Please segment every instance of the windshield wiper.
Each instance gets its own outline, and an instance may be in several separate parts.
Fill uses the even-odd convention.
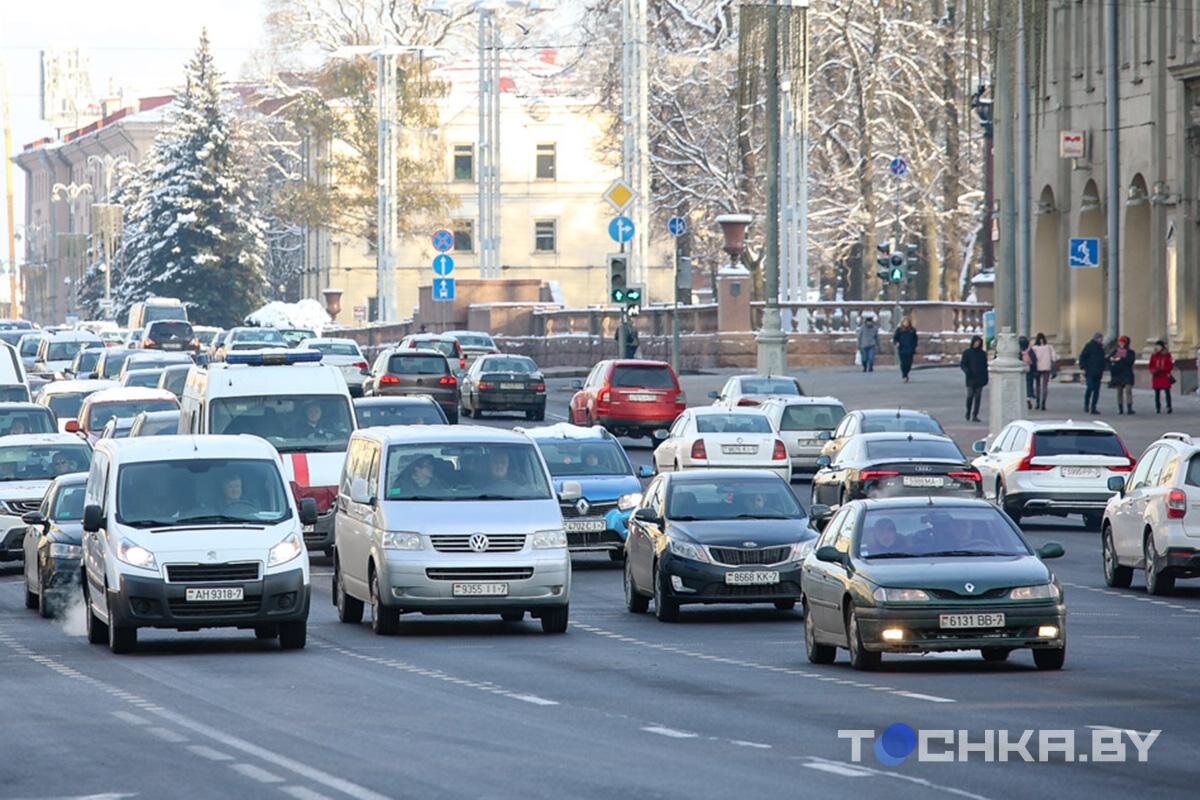
[[[123,523],[136,528],[145,528],[168,527],[177,523],[172,520],[134,520],[132,521],[123,521]]]
[[[927,552],[919,554],[919,557],[964,557],[987,556],[1005,556],[1016,555],[1012,553],[993,551],[969,550],[963,550],[948,550]]]
[[[266,521],[242,518],[226,515],[215,514],[213,515],[203,515],[181,518],[172,523],[176,525],[199,524],[225,523],[258,525],[262,526],[270,523]]]
[[[688,515],[677,515],[667,517],[672,521],[701,521],[702,518],[696,516]]]
[[[461,500],[519,500],[538,499],[529,497],[487,493],[468,496],[461,496],[454,499]]]
[[[390,496],[386,498],[387,500],[400,501],[420,501],[424,502],[435,501],[452,501],[460,498],[442,496],[424,495],[411,495],[407,496]]]
[[[791,517],[781,514],[758,514],[742,513],[733,518],[740,519],[788,519]]]

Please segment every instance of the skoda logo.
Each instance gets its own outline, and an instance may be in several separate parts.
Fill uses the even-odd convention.
[[[963,585],[967,593],[972,593],[975,589],[975,585],[969,582]]]
[[[468,544],[472,551],[477,552],[484,552],[488,550],[490,545],[488,537],[482,534],[474,534],[469,539]]]
[[[586,515],[591,506],[586,499],[580,498],[575,504],[575,509],[580,516]]]

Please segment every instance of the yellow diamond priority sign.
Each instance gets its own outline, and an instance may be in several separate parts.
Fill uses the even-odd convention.
[[[628,207],[635,197],[635,193],[631,187],[622,179],[616,179],[602,195],[602,198],[612,206],[616,211],[623,211]]]

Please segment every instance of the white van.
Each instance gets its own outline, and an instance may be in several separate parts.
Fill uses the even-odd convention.
[[[305,646],[310,597],[310,573],[301,528],[317,516],[311,499],[297,506],[284,484],[279,455],[262,440],[247,436],[191,436],[102,440],[94,454],[85,492],[83,520],[83,583],[88,639],[92,644],[108,643],[114,653],[130,652],[136,645],[138,628],[154,627],[187,631],[215,627],[252,628],[259,639],[279,638],[282,649],[297,649]]]
[[[282,456],[284,474],[298,502],[307,497],[315,500],[319,515],[315,525],[305,528],[304,537],[309,550],[333,553],[334,502],[350,436],[357,427],[346,382],[337,367],[320,364],[321,354],[316,351],[269,350],[230,353],[224,362],[211,364],[207,370],[193,367],[188,377],[181,401],[180,434],[252,434],[268,440]]]
[[[142,329],[151,322],[159,320],[173,320],[188,321],[186,308],[178,298],[158,297],[150,297],[143,301],[135,303],[131,306],[128,316],[127,329]]]

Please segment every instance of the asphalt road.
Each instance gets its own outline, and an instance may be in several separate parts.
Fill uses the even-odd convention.
[[[883,672],[851,672],[843,652],[834,666],[810,666],[803,655],[803,621],[795,613],[741,607],[685,607],[680,624],[668,625],[623,611],[620,572],[604,557],[577,560],[570,633],[544,637],[535,621],[511,625],[491,618],[405,617],[400,636],[376,638],[365,625],[341,626],[330,603],[328,561],[314,560],[315,588],[307,650],[285,653],[243,631],[142,632],[138,653],[120,658],[85,642],[80,618],[48,623],[22,606],[19,566],[0,566],[0,798],[96,797],[491,798],[633,797],[1026,797],[1195,796],[1200,698],[1200,581],[1184,582],[1174,598],[1148,598],[1140,588],[1112,591],[1103,587],[1097,537],[1070,521],[1034,521],[1025,528],[1035,546],[1052,539],[1065,544],[1067,556],[1052,564],[1066,587],[1069,611],[1067,664],[1062,672],[1037,672],[1027,652],[995,666],[970,653],[931,657],[885,657]],[[918,762],[916,754],[894,768],[880,764],[868,740],[858,763],[838,729],[877,731],[899,721],[920,730],[965,731],[973,743],[1000,729],[1015,741],[1025,729],[1073,731],[1076,751],[1090,756],[1093,731],[1122,737],[1129,763],[1083,763],[1052,754],[1048,763],[986,762],[980,753],[954,763]],[[863,382],[864,402],[853,400],[860,378],[833,375],[851,406],[863,406],[876,391]],[[1142,734],[1162,730],[1140,764],[1128,731]],[[565,382],[555,381],[551,413],[565,411]],[[646,443],[628,442],[636,463],[649,463]],[[1038,758],[1036,731],[1028,749]],[[520,425],[516,418],[486,424]]]

